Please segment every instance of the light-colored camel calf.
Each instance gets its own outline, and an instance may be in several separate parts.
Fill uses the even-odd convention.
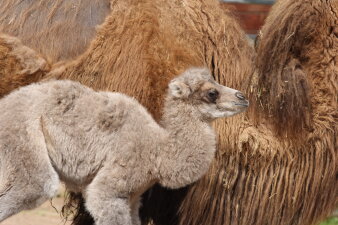
[[[214,156],[216,145],[215,133],[209,124],[216,118],[232,116],[245,110],[249,103],[239,91],[217,84],[207,69],[192,68],[170,82],[161,125],[157,124],[145,108],[135,100],[120,93],[98,92],[72,81],[54,81],[29,85],[14,92],[0,100],[0,221],[24,209],[34,208],[55,195],[61,179],[69,189],[84,193],[87,209],[94,218],[97,225],[140,225],[138,215],[139,197],[149,187],[157,182],[166,187],[177,188],[190,184],[205,174]]]

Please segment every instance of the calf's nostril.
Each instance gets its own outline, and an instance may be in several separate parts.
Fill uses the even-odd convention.
[[[238,99],[243,100],[245,100],[245,96],[240,92],[236,92],[235,95]]]

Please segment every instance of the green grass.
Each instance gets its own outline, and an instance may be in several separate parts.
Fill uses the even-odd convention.
[[[338,225],[338,217],[335,217],[331,218],[319,224],[320,225]]]

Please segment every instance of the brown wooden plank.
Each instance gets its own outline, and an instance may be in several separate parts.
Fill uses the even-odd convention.
[[[221,3],[221,6],[230,10],[233,11],[234,15],[240,20],[240,23],[245,31],[249,34],[257,34],[257,33],[264,23],[265,18],[267,17],[268,13],[271,8],[271,5],[263,4],[257,4],[235,3]]]

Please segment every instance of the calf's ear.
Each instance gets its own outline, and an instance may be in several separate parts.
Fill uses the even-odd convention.
[[[189,86],[182,81],[174,79],[169,84],[169,93],[176,98],[182,98],[180,99],[186,98],[191,94],[191,90],[190,90]]]

